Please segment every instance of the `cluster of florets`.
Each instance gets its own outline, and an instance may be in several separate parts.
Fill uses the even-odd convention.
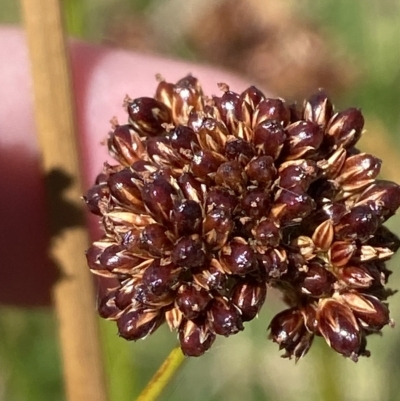
[[[399,246],[398,238],[382,225],[400,206],[400,187],[394,183],[376,179],[382,162],[372,155],[360,153],[354,146],[362,134],[364,120],[360,110],[352,108],[336,113],[324,92],[320,91],[305,102],[301,108],[278,99],[267,98],[258,88],[250,87],[240,94],[230,91],[227,85],[221,84],[222,97],[205,97],[197,79],[189,75],[174,84],[160,81],[154,98],[145,97],[125,100],[129,123],[120,126],[116,120],[108,139],[108,149],[119,164],[106,166],[85,198],[91,212],[100,216],[105,237],[93,244],[87,253],[88,264],[94,274],[115,279],[115,284],[98,302],[100,316],[116,321],[120,336],[130,340],[137,340],[151,334],[164,322],[177,331],[182,350],[186,355],[199,356],[211,347],[217,335],[228,336],[243,330],[243,323],[253,319],[264,304],[268,286],[279,288],[289,308],[278,314],[270,323],[270,336],[285,352],[284,356],[300,358],[308,351],[315,335],[322,336],[334,350],[354,360],[360,355],[367,355],[366,336],[391,323],[385,299],[392,293],[384,287],[390,273],[384,265]]]

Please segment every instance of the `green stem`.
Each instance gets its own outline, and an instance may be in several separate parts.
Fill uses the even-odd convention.
[[[136,401],[155,401],[166,386],[170,381],[173,376],[181,365],[185,358],[180,348],[174,348],[169,355],[152,378],[148,383],[142,392],[139,396]]]

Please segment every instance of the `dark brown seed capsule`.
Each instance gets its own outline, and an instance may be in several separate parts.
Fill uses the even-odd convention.
[[[178,184],[183,194],[186,199],[195,201],[199,203],[202,203],[204,199],[203,196],[202,184],[195,178],[193,174],[189,173],[183,173],[178,179]]]
[[[247,176],[244,171],[242,167],[238,161],[230,161],[221,164],[218,169],[215,175],[215,180],[216,184],[225,187],[234,191],[235,193],[240,194],[245,190],[247,180]]]
[[[238,138],[239,139],[230,140],[226,143],[224,153],[228,160],[235,160],[239,162],[242,167],[245,167],[249,161],[255,154],[255,150],[252,144],[242,139]]]
[[[146,149],[149,156],[155,165],[162,167],[169,166],[167,167],[179,168],[185,166],[185,160],[171,147],[169,137],[159,137],[151,137],[146,140]]]
[[[125,252],[125,248],[121,245],[111,245],[105,249],[99,257],[99,262],[101,266],[111,272],[117,272],[122,273],[131,269],[138,265],[142,260],[136,257],[129,255]]]
[[[324,134],[321,128],[317,125],[311,122],[305,121],[299,121],[290,125],[285,129],[288,136],[288,147],[287,151],[290,159],[308,156],[313,156],[319,148],[323,140]]]
[[[347,149],[356,144],[361,135],[364,124],[364,119],[360,110],[354,108],[350,108],[341,112],[340,112],[333,116],[328,125],[327,130],[327,135],[332,139],[329,141],[337,147],[342,146]]]
[[[243,330],[243,326],[241,317],[239,311],[235,305],[226,299],[221,297],[213,299],[210,304],[208,308],[207,317],[210,328],[213,332],[220,335],[227,336],[235,334],[242,330]]]
[[[205,309],[212,298],[209,292],[203,288],[192,285],[182,285],[179,289],[176,296],[175,302],[177,306],[183,314],[186,319],[192,320],[198,317]]]
[[[395,183],[388,181],[380,180],[376,180],[373,184],[366,189],[361,195],[358,202],[360,204],[366,203],[370,201],[374,201],[374,210],[382,217],[384,221],[391,217],[400,206],[400,186]]]
[[[223,153],[229,132],[225,125],[222,122],[212,118],[205,118],[199,130],[198,135],[200,145],[203,149],[207,149],[219,153]]]
[[[270,218],[266,218],[261,220],[259,224],[254,228],[252,232],[258,244],[262,246],[270,246],[275,247],[279,245],[281,238],[280,228],[278,222]]]
[[[144,272],[142,279],[142,283],[147,287],[148,291],[157,296],[163,296],[169,293],[178,281],[178,277],[182,269],[175,268],[177,267],[167,261],[156,259],[148,266]]]
[[[98,300],[97,309],[98,312],[101,318],[112,320],[117,319],[120,314],[121,314],[121,310],[116,306],[115,299],[116,294],[115,290],[110,290],[107,294],[103,296]]]
[[[345,266],[354,255],[357,249],[355,242],[343,241],[335,241],[331,246],[329,251],[330,261],[332,265],[337,267],[341,267]]]
[[[358,266],[347,266],[343,268],[337,270],[335,273],[338,279],[342,280],[348,288],[353,289],[362,289],[369,288],[372,284],[374,280],[369,271],[364,265],[360,265]]]
[[[173,210],[172,209],[171,219],[174,223],[174,228],[178,236],[188,235],[196,233],[200,230],[202,218],[202,211],[200,205],[196,201],[184,199],[176,203]]]
[[[203,236],[206,243],[210,249],[214,251],[222,248],[225,244],[234,228],[234,224],[231,217],[230,213],[226,210],[218,208],[215,208],[208,213],[205,218],[203,222]]]
[[[188,321],[184,320],[181,325],[179,329],[179,338],[181,349],[184,355],[189,356],[193,356],[197,357],[203,355],[212,345],[216,338],[215,334],[210,331],[207,326],[203,320]]]
[[[118,125],[110,135],[107,142],[108,148],[111,155],[113,157],[124,166],[129,166],[142,158],[145,152],[145,149],[137,133],[136,133],[131,125]]]
[[[260,184],[267,188],[271,186],[276,176],[277,172],[274,162],[271,156],[259,156],[252,159],[247,165],[245,170],[248,177],[251,182]]]
[[[333,299],[324,299],[320,301],[317,312],[317,316],[319,331],[325,339],[329,346],[339,353],[345,356],[350,357],[354,360],[357,360],[361,344],[361,338],[360,329],[352,310],[347,306]]]
[[[313,341],[313,335],[307,332],[304,325],[304,321],[302,315],[298,309],[292,308],[283,311],[275,316],[272,320],[269,326],[270,332],[270,338],[279,345],[279,349],[285,349],[286,353],[282,356],[291,358],[293,355],[296,359],[299,359],[307,353]]]
[[[238,281],[232,290],[232,302],[239,308],[243,322],[250,321],[256,317],[259,312],[265,301],[267,292],[267,288],[265,283],[254,280],[243,280]]]
[[[193,157],[193,147],[199,144],[198,139],[195,133],[190,127],[179,125],[173,131],[169,133],[169,144],[183,159],[187,160],[191,160]]]
[[[233,212],[238,204],[238,198],[230,191],[226,189],[222,188],[215,188],[210,190],[207,194],[206,199],[206,212],[215,209],[220,209],[225,210],[228,212]]]
[[[363,153],[361,153],[347,158],[336,180],[340,185],[344,191],[353,191],[358,190],[372,183],[380,171],[382,161],[374,156]]]
[[[145,211],[141,195],[141,191],[135,183],[135,180],[137,180],[137,176],[128,169],[123,170],[111,175],[108,180],[108,183],[111,194],[115,200],[116,200],[122,205],[132,210],[137,213],[144,213]]]
[[[316,179],[318,171],[315,163],[311,160],[304,160],[300,159],[302,160],[298,160],[282,164],[279,170],[279,186],[283,188],[289,189],[296,192],[307,191],[312,182]]]
[[[95,185],[89,189],[87,193],[84,197],[84,200],[90,212],[99,216],[102,216],[102,210],[108,202],[110,197],[110,193],[109,188],[107,184],[98,184],[100,185]]]
[[[164,103],[167,107],[171,109],[172,108],[173,96],[175,85],[171,83],[169,83],[163,80],[161,80],[158,85],[156,91],[155,95],[155,99],[162,103]]]
[[[356,318],[357,318],[370,329],[379,330],[381,329],[390,322],[388,307],[377,298],[372,295],[367,294],[351,293],[350,292],[342,294],[342,298],[347,305],[351,308]]]
[[[255,86],[251,86],[248,88],[240,94],[240,98],[241,100],[246,102],[250,105],[252,110],[254,110],[258,105],[261,101],[265,100],[265,95],[258,89]]]
[[[138,131],[141,136],[156,136],[165,132],[163,125],[172,123],[172,117],[170,109],[164,104],[153,98],[145,97],[141,97],[128,102],[127,108],[130,119],[129,120],[130,124]]]
[[[203,181],[213,177],[213,173],[215,173],[220,165],[226,161],[225,157],[215,152],[208,150],[204,150],[196,152],[190,165],[190,169],[196,178],[203,180]]]
[[[129,279],[122,283],[120,288],[116,290],[115,299],[115,305],[122,311],[129,307],[132,309],[139,305],[136,301],[134,296],[135,290],[134,285],[135,285],[132,279]]]
[[[144,203],[156,221],[160,223],[165,223],[169,221],[170,215],[170,211],[172,210],[176,194],[175,190],[169,182],[162,178],[156,178],[154,181],[144,185],[142,191],[142,198]]]
[[[334,276],[319,263],[317,262],[310,262],[308,265],[308,271],[302,274],[299,284],[301,291],[305,294],[313,297],[317,297],[330,296],[333,292],[333,288],[332,284],[336,281]]]
[[[319,90],[317,93],[312,96],[305,102],[304,109],[304,118],[306,121],[310,121],[322,127],[323,129],[327,125],[333,114],[333,106],[327,95],[323,90]]]
[[[213,100],[222,120],[230,130],[234,134],[237,121],[238,121],[243,119],[242,112],[242,108],[243,104],[238,94],[234,92],[228,90],[220,97],[213,96]]]
[[[267,276],[274,278],[278,278],[287,272],[288,268],[288,263],[287,256],[285,250],[277,248],[269,248],[263,253],[258,253],[257,256],[261,270],[266,272]]]
[[[198,285],[207,290],[220,290],[224,288],[227,280],[227,276],[223,269],[219,263],[216,259],[212,259],[209,265],[205,268],[200,269],[196,269],[193,276],[194,280]]]
[[[260,188],[255,188],[245,192],[242,197],[241,208],[245,212],[246,216],[256,219],[260,219],[267,216],[271,206],[271,194]]]
[[[175,245],[172,254],[172,262],[177,266],[182,267],[187,269],[200,268],[204,266],[206,262],[206,258],[205,247],[203,242],[201,238],[197,235],[192,235],[190,236],[185,236],[179,239]]]
[[[338,203],[333,203],[327,202],[322,208],[323,211],[327,218],[328,218],[332,221],[333,225],[337,225],[343,216],[349,212],[349,210],[344,204]]]
[[[374,233],[378,227],[379,223],[379,218],[369,206],[365,205],[361,205],[353,208],[341,218],[340,222],[335,227],[335,232],[338,238],[344,240],[355,240],[357,239],[362,242],[367,241]]]
[[[251,247],[247,243],[247,241],[242,238],[235,238],[222,248],[220,255],[220,261],[222,266],[225,270],[231,274],[244,275],[249,273],[257,269],[257,261],[255,253]]]
[[[278,122],[281,126],[285,126],[289,123],[290,119],[290,112],[288,106],[282,100],[278,99],[273,99],[267,98],[259,103],[255,109],[253,117],[253,127],[258,125],[267,120],[274,120]]]
[[[140,247],[145,250],[150,254],[155,257],[160,257],[170,253],[173,245],[166,233],[166,229],[163,225],[157,224],[148,224],[143,230],[140,236]]]
[[[154,332],[159,326],[162,322],[162,314],[157,310],[153,310],[141,309],[139,310],[127,311],[122,314],[117,321],[119,335],[127,340],[131,340],[135,341],[146,337]]]
[[[259,155],[266,155],[272,157],[274,161],[277,159],[282,149],[284,143],[286,139],[286,135],[280,123],[275,121],[270,121],[268,120],[256,126],[254,130],[253,137],[253,143]]]
[[[273,218],[278,220],[282,225],[295,224],[300,222],[315,209],[315,203],[313,199],[305,193],[295,193],[289,190],[283,189],[277,192],[275,203],[271,212]]]

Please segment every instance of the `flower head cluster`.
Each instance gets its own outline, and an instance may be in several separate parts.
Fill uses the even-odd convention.
[[[230,91],[227,85],[219,84],[223,96],[205,97],[197,79],[189,75],[174,84],[160,80],[154,97],[126,98],[125,105],[129,117],[127,124],[119,125],[116,121],[108,139],[109,153],[118,161],[116,165],[106,165],[85,198],[91,212],[101,217],[104,237],[89,248],[87,255],[89,267],[94,274],[116,279],[116,283],[98,303],[100,316],[116,321],[120,336],[130,340],[137,340],[151,334],[164,322],[177,331],[182,350],[186,355],[199,356],[211,347],[217,335],[229,336],[243,330],[243,323],[254,318],[264,303],[268,285],[280,289],[289,308],[275,316],[270,325],[270,336],[285,352],[284,356],[300,358],[308,351],[315,335],[323,337],[334,350],[355,360],[360,355],[367,355],[366,336],[379,331],[391,321],[385,300],[391,292],[384,288],[390,273],[384,264],[399,247],[398,238],[382,225],[400,206],[400,187],[392,182],[376,180],[382,162],[372,155],[360,153],[354,146],[362,134],[364,122],[361,112],[354,107],[337,113],[324,92],[320,91],[305,102],[302,108],[266,96],[255,87],[250,87],[240,94]]]

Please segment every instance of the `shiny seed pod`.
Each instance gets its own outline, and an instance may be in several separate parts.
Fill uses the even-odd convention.
[[[209,292],[203,288],[192,285],[182,285],[179,289],[176,295],[175,303],[186,319],[193,320],[197,318],[206,308],[212,298]]]
[[[385,221],[393,215],[400,206],[400,186],[397,184],[389,181],[381,180],[376,180],[372,185],[365,189],[359,197],[358,204],[368,203],[369,201],[373,201],[375,205],[374,209],[379,216]]]
[[[348,213],[349,209],[344,204],[340,203],[335,203],[327,202],[322,208],[323,211],[327,218],[331,220],[334,226],[338,224],[344,215]]]
[[[286,139],[286,134],[279,122],[267,120],[260,124],[255,127],[253,134],[253,143],[259,155],[266,155],[272,157],[275,161],[280,154],[284,143]]]
[[[283,188],[289,189],[295,192],[306,192],[313,181],[317,178],[318,170],[316,164],[311,160],[300,159],[300,160],[293,161],[284,163],[280,166],[278,175],[279,177],[279,186]]]
[[[124,246],[119,245],[115,244],[105,248],[103,252],[99,256],[99,262],[101,267],[111,272],[119,272],[123,273],[128,271],[138,265],[138,264],[143,261],[136,257],[130,255],[126,253]]]
[[[173,119],[176,125],[182,124],[186,124],[189,114],[191,110],[198,111],[202,111],[204,107],[204,103],[202,94],[202,90],[198,79],[190,75],[188,75],[180,80],[174,85],[172,108]]]
[[[268,156],[259,156],[252,159],[248,164],[245,169],[245,171],[250,181],[255,184],[261,184],[265,189],[271,186],[276,177],[277,171],[275,166],[274,161],[271,156]]]
[[[278,122],[281,126],[285,126],[289,123],[290,119],[290,112],[288,107],[285,102],[280,99],[272,99],[268,98],[263,100],[256,106],[253,117],[252,125],[255,127],[267,120],[274,120]]]
[[[96,214],[94,215],[102,216],[102,209],[106,206],[109,201],[110,197],[110,191],[108,185],[103,183],[101,184],[95,185],[88,190],[87,194],[83,197],[86,204],[91,213]]]
[[[170,145],[184,160],[188,161],[193,158],[193,148],[196,146],[200,146],[197,135],[195,133],[190,127],[180,125],[176,127],[170,132],[168,136]]]
[[[117,125],[112,133],[110,133],[107,142],[109,152],[113,158],[123,165],[127,167],[144,157],[145,149],[138,135],[134,130],[132,125]]]
[[[197,235],[191,235],[182,237],[178,240],[173,249],[171,255],[173,264],[177,266],[182,267],[186,269],[201,268],[205,265],[207,259],[204,244],[201,238]]]
[[[225,271],[231,274],[244,275],[252,272],[258,268],[257,262],[256,255],[251,246],[247,244],[247,241],[240,237],[236,237],[227,244],[221,249],[220,256],[220,262]]]
[[[302,315],[299,310],[295,308],[291,308],[283,311],[276,315],[272,320],[269,326],[270,334],[270,338],[279,345],[279,349],[285,349],[286,353],[282,356],[290,358],[293,357],[297,360],[303,357],[308,351],[311,346],[313,339],[313,335],[307,332],[304,326],[304,323]]]
[[[118,203],[130,209],[136,213],[144,213],[145,209],[143,203],[140,189],[135,183],[137,180],[137,176],[128,169],[125,169],[109,176],[108,183],[109,189],[112,196]]]
[[[265,95],[258,89],[254,86],[250,86],[244,91],[240,94],[240,99],[250,105],[252,110],[255,110],[259,103],[264,100],[266,99]]]
[[[243,119],[242,112],[242,108],[243,104],[241,101],[239,94],[235,93],[227,89],[221,97],[212,96],[215,106],[219,112],[219,116],[226,125],[230,130],[232,132],[234,132],[235,126],[238,121]]]
[[[167,234],[166,229],[163,225],[157,224],[148,224],[143,230],[140,235],[140,248],[145,250],[154,257],[161,257],[170,254],[173,246],[172,242]]]
[[[355,108],[350,108],[334,115],[331,119],[327,127],[327,138],[329,138],[329,142],[336,147],[342,146],[347,149],[348,149],[355,145],[361,136],[364,124],[364,119],[360,110]]]
[[[250,321],[254,319],[257,315],[261,309],[265,301],[267,292],[267,287],[265,283],[254,280],[248,279],[242,279],[237,282],[233,288],[231,297],[233,304],[237,306],[241,313],[241,317],[243,322]]]
[[[191,200],[183,199],[175,204],[171,214],[171,219],[174,223],[174,228],[177,236],[181,236],[193,234],[199,232],[201,227],[202,217],[202,211],[200,206],[198,202]]]
[[[222,122],[212,118],[205,118],[198,132],[198,136],[200,145],[202,149],[209,150],[218,153],[223,153],[229,132],[225,125]]]
[[[170,213],[173,208],[174,203],[174,199],[177,195],[175,190],[169,182],[162,178],[157,178],[152,182],[145,184],[141,192],[143,201],[149,211],[154,218],[158,223],[164,223],[168,222],[170,217]]]
[[[302,274],[302,276],[299,282],[299,287],[301,288],[301,292],[309,296],[320,298],[321,297],[331,296],[333,292],[333,284],[336,280],[332,273],[327,270],[318,262],[309,262],[308,265],[308,271]]]
[[[329,250],[329,257],[330,263],[334,266],[338,267],[342,267],[346,265],[355,254],[357,250],[357,247],[354,241],[335,241],[331,246]]]
[[[361,335],[359,326],[355,317],[351,309],[342,303],[333,299],[328,298],[320,300],[317,312],[318,327],[320,332],[325,339],[328,345],[337,352],[356,361],[358,356],[361,345]]]
[[[373,283],[374,279],[371,275],[369,270],[366,266],[362,265],[356,266],[346,266],[335,271],[335,274],[338,279],[344,282],[345,286],[350,289],[365,289],[370,287]]]
[[[227,276],[219,262],[215,259],[212,259],[207,267],[199,269],[195,269],[193,276],[194,282],[204,289],[209,290],[220,290],[224,288],[227,280]]]
[[[211,250],[214,251],[221,249],[226,243],[228,239],[234,228],[234,224],[231,217],[230,213],[224,209],[216,208],[208,212],[203,222],[203,236],[206,243]]]
[[[164,104],[153,98],[145,97],[141,97],[128,102],[127,105],[127,109],[129,116],[129,122],[137,131],[142,136],[154,136],[162,134],[166,131],[163,125],[172,123],[172,119],[171,110]]]
[[[273,218],[279,221],[282,226],[284,225],[295,224],[299,223],[315,209],[315,203],[313,199],[305,193],[295,193],[289,190],[283,189],[277,191],[274,205],[272,208],[271,214]]]
[[[227,189],[217,187],[207,192],[205,204],[206,208],[206,211],[210,211],[214,209],[219,209],[224,210],[231,213],[235,210],[238,204],[238,198],[232,192]]]
[[[379,173],[381,167],[382,161],[374,156],[362,153],[348,157],[345,162],[338,177],[336,179],[343,191],[356,191],[372,183]]]
[[[216,334],[225,336],[229,336],[237,333],[244,329],[241,317],[240,312],[234,304],[225,298],[221,297],[215,297],[210,303],[207,313],[207,317],[210,330]]]
[[[379,217],[366,205],[360,205],[362,206],[353,207],[350,212],[344,215],[335,227],[335,233],[338,238],[342,240],[358,240],[365,243],[374,233],[378,227],[379,223]]]
[[[255,150],[254,146],[250,143],[240,138],[235,138],[237,139],[232,139],[227,141],[225,145],[224,153],[225,157],[229,160],[234,160],[240,163],[240,165],[244,168],[248,163],[255,155]]]
[[[180,168],[185,165],[185,160],[171,147],[169,138],[165,136],[163,137],[158,136],[146,139],[146,147],[147,153],[155,165],[161,167],[165,167]]]
[[[136,310],[124,312],[117,321],[118,331],[119,336],[120,336],[127,340],[131,340],[136,341],[144,338],[151,334],[159,327],[163,320],[162,315],[159,311],[155,310],[147,309],[143,309],[139,310]]]
[[[105,319],[112,320],[117,319],[120,314],[121,314],[121,310],[116,306],[115,299],[116,294],[115,290],[110,290],[104,295],[98,299],[97,305],[97,309],[99,316]]]
[[[172,109],[173,97],[173,96],[175,85],[171,83],[169,83],[162,79],[160,79],[156,89],[155,98],[155,99],[164,104],[170,109]]]
[[[257,257],[261,271],[265,271],[268,276],[272,278],[279,278],[288,271],[288,261],[286,252],[284,249],[276,248],[267,248],[264,253],[258,253]]]
[[[320,89],[319,91],[308,99],[307,100],[304,105],[304,120],[312,122],[318,125],[322,128],[325,128],[331,118],[333,114],[333,106],[330,100],[327,95],[324,91]]]
[[[238,161],[229,161],[221,164],[218,168],[215,175],[215,180],[216,184],[229,189],[233,191],[238,194],[243,193],[246,187],[247,180],[247,176]]]
[[[186,199],[195,201],[201,204],[204,200],[204,192],[202,188],[202,184],[195,178],[193,174],[189,173],[184,173],[178,177],[178,183],[179,187]]]
[[[190,164],[190,170],[194,175],[197,178],[203,181],[207,181],[207,179],[214,177],[215,173],[221,164],[226,161],[225,157],[215,152],[208,150],[202,150],[195,153],[193,159]]]
[[[142,282],[151,293],[156,296],[163,296],[169,293],[178,282],[178,278],[181,271],[182,270],[167,261],[156,259],[146,268],[143,274]]]
[[[121,287],[117,289],[115,293],[115,305],[122,311],[129,307],[131,310],[140,308],[143,306],[135,300],[135,281],[132,279],[128,279],[121,283]]]
[[[178,334],[181,349],[184,355],[197,357],[203,355],[212,345],[216,338],[215,334],[210,331],[204,321],[202,319],[194,321],[188,320],[184,320],[179,329]]]
[[[258,224],[252,231],[252,233],[258,245],[263,246],[270,246],[274,247],[278,246],[281,240],[281,235],[279,223],[277,221],[270,218],[266,218],[261,220]]]
[[[271,197],[270,193],[266,191],[261,188],[255,188],[246,191],[242,196],[241,207],[245,214],[249,217],[253,219],[260,219],[267,216],[269,211],[271,207]]]
[[[367,328],[375,330],[380,330],[386,325],[390,323],[389,311],[388,307],[377,298],[372,295],[366,294],[352,293],[348,292],[341,295],[341,297],[344,301],[352,310],[356,318],[360,320]]]
[[[288,143],[287,141],[288,148],[286,149],[289,160],[307,156],[308,157],[315,156],[316,152],[319,148],[323,140],[324,134],[320,127],[318,125],[308,121],[299,121],[290,125],[285,129],[288,137]]]

